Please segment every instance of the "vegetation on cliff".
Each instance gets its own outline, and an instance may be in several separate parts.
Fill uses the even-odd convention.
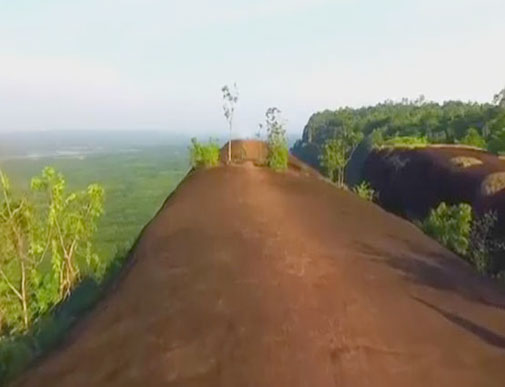
[[[383,144],[400,145],[416,143],[439,143],[454,144],[459,143],[486,148],[496,153],[505,152],[505,90],[496,95],[492,103],[479,103],[455,101],[448,101],[441,104],[425,100],[422,96],[415,100],[404,99],[400,102],[386,101],[377,105],[358,108],[340,108],[336,110],[327,110],[313,114],[304,129],[302,138],[293,147],[293,153],[313,166],[325,168],[320,159],[324,153],[325,145],[329,140],[337,140],[345,133],[354,133],[363,137],[372,136],[375,142]]]

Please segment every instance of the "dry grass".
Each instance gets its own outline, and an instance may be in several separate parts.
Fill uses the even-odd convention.
[[[505,172],[496,172],[487,176],[484,180],[481,185],[481,194],[484,196],[491,196],[505,188]]]
[[[454,166],[461,168],[467,168],[471,166],[484,164],[483,163],[483,162],[477,158],[465,156],[458,156],[450,159],[450,163]]]

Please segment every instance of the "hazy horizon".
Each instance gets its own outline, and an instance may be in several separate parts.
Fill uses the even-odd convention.
[[[0,1],[0,132],[53,130],[162,131],[186,135],[225,135],[226,125],[222,114],[220,86],[237,82],[241,94],[236,115],[235,137],[253,136],[268,106],[277,106],[282,110],[289,134],[300,134],[309,117],[316,111],[347,106],[355,107],[374,104],[388,99],[415,98],[422,94],[430,101],[457,100],[487,102],[505,85],[505,53],[503,49],[505,3],[500,0],[429,0],[422,2],[391,0],[378,3],[370,0],[261,0],[254,2],[221,0],[210,3],[202,0],[164,2],[160,0],[138,0],[69,2],[54,0],[41,3],[30,0]]]

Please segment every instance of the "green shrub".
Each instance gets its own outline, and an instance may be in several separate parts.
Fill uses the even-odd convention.
[[[426,137],[406,136],[396,136],[386,140],[382,142],[382,146],[405,147],[425,147],[430,143]]]
[[[437,240],[442,244],[451,250],[463,256],[467,254],[469,247],[472,222],[472,209],[470,205],[466,204],[462,204],[451,206],[442,203],[435,209],[431,209],[429,216],[420,224],[425,233],[431,236]]]
[[[268,136],[268,146],[269,150],[268,159],[268,166],[272,169],[278,172],[287,169],[288,163],[289,153],[286,136],[286,131],[280,117],[280,110],[274,106],[266,110],[266,125]]]
[[[485,149],[487,144],[486,143],[485,139],[481,136],[477,129],[473,128],[469,128],[465,136],[459,141],[460,144],[472,146],[480,148]]]
[[[191,145],[189,149],[190,153],[190,160],[193,167],[209,167],[216,166],[219,162],[219,158],[220,150],[219,146],[216,141],[211,139],[206,144],[198,142],[196,138],[191,138]]]
[[[289,155],[288,148],[283,145],[274,145],[269,147],[268,165],[272,169],[276,171],[284,171],[287,167]]]
[[[371,201],[375,198],[376,194],[375,190],[374,190],[368,182],[364,181],[362,183],[354,187],[353,190],[357,195],[366,200]]]

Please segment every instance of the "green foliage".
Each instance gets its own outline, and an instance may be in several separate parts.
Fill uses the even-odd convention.
[[[281,121],[280,116],[281,111],[277,107],[272,107],[266,110],[266,126],[268,137],[268,143],[269,153],[267,159],[269,167],[276,171],[282,171],[287,169],[289,156],[288,146],[287,145],[286,132],[284,125]]]
[[[216,141],[212,140],[212,139],[206,144],[198,142],[196,138],[191,138],[191,145],[189,149],[190,153],[190,160],[193,167],[210,167],[218,165],[219,161],[219,156],[220,150],[219,146]]]
[[[363,199],[370,201],[374,201],[372,200],[376,197],[376,193],[375,191],[368,182],[364,181],[362,183],[354,187],[353,190],[355,193]]]
[[[130,246],[132,241],[160,207],[167,195],[187,173],[188,160],[186,146],[164,146],[143,147],[135,151],[111,152],[104,154],[90,155],[83,158],[71,157],[49,157],[41,159],[16,159],[0,161],[3,169],[11,178],[10,186],[12,195],[19,200],[26,196],[32,196],[30,188],[27,184],[31,177],[40,172],[40,164],[52,164],[67,177],[68,189],[79,192],[86,189],[88,181],[99,181],[106,190],[105,206],[107,210],[98,222],[99,231],[94,234],[92,244],[105,270],[101,280],[87,265],[84,257],[77,257],[83,279],[66,299],[56,306],[50,307],[52,302],[44,306],[42,301],[44,297],[50,302],[50,294],[58,294],[58,289],[47,289],[47,294],[43,296],[41,287],[35,286],[37,299],[34,303],[40,308],[38,314],[33,316],[33,323],[27,331],[7,329],[5,325],[5,316],[10,314],[10,308],[16,309],[15,316],[21,315],[19,305],[14,298],[6,305],[0,300],[0,326],[4,327],[4,336],[0,335],[0,385],[20,372],[34,359],[55,346],[62,340],[70,326],[101,297],[106,286],[114,279],[121,269],[126,256],[124,246]],[[50,263],[47,258],[40,266],[42,276],[48,284],[55,284],[44,277],[50,274]],[[34,199],[36,206],[39,210],[44,207],[46,194],[39,192]],[[5,232],[0,232],[0,239],[5,236]],[[0,204],[2,194],[0,185]],[[48,311],[41,315],[43,309]],[[18,318],[16,325],[21,324]]]
[[[383,146],[385,141],[384,138],[383,134],[381,129],[376,129],[372,131],[372,133],[367,137],[370,139],[371,145],[373,148],[377,148]]]
[[[11,179],[13,193],[18,197],[31,193],[29,185],[31,177],[40,173],[40,165],[52,165],[66,177],[68,189],[72,191],[85,190],[90,181],[100,182],[107,193],[104,204],[106,211],[98,221],[98,230],[93,237],[93,244],[102,262],[108,262],[117,255],[117,249],[136,238],[142,228],[153,216],[166,198],[188,171],[188,153],[186,145],[143,147],[135,150],[107,151],[110,153],[89,155],[85,157],[50,157],[39,159],[16,159],[0,161],[3,169]],[[83,267],[87,266],[85,262],[78,262]]]
[[[470,242],[470,237],[472,221],[472,209],[470,205],[466,204],[461,204],[448,207],[445,203],[441,203],[436,209],[432,209],[428,217],[422,222],[421,226],[425,233],[436,239],[442,244],[451,250],[463,256],[467,254]]]
[[[107,290],[116,280],[129,255],[127,251],[120,251],[110,262],[105,269],[102,279],[98,282],[96,278],[86,277],[78,284],[69,297],[53,308],[48,313],[36,320],[27,332],[0,337],[0,385],[4,384],[16,376],[41,355],[54,348],[64,339],[68,331],[79,318],[96,304]]]
[[[344,127],[337,131],[335,137],[327,140],[322,147],[322,151],[319,157],[320,164],[325,170],[329,178],[341,187],[344,185],[345,175],[345,169],[355,150],[359,143],[363,138],[362,134],[350,128]]]
[[[474,128],[483,138],[487,142],[497,136],[498,132],[505,130],[505,103],[504,92],[500,92],[495,99],[495,103],[466,103],[459,101],[449,101],[442,104],[426,101],[423,97],[413,101],[405,99],[400,102],[386,101],[377,105],[358,108],[341,108],[334,111],[327,110],[313,114],[304,129],[302,139],[296,143],[292,150],[294,154],[315,167],[319,167],[319,157],[323,153],[324,143],[333,138],[338,138],[339,132],[351,129],[365,136],[373,135],[375,146],[380,146],[390,141],[393,145],[397,144],[413,146],[421,146],[427,143],[460,143],[467,135],[470,128]],[[505,135],[499,134],[493,145],[493,152],[505,152]],[[405,138],[417,139],[411,141]],[[475,142],[475,137],[470,139]]]
[[[0,296],[1,320],[0,333],[13,333],[26,331],[35,319],[68,296],[82,277],[77,261],[80,257],[87,262],[89,271],[97,275],[102,275],[102,266],[92,248],[92,239],[96,229],[96,223],[103,211],[104,191],[99,185],[90,185],[86,190],[67,194],[64,177],[51,168],[45,168],[40,177],[32,179],[32,191],[42,193],[38,202],[34,196],[17,198],[13,195],[9,180],[4,173],[0,172],[3,197],[1,204],[0,223],[1,242],[0,247]]]
[[[423,136],[394,136],[382,142],[382,146],[403,147],[423,147],[428,145],[428,139]]]
[[[486,141],[480,134],[478,130],[474,128],[469,128],[465,136],[459,141],[460,144],[472,146],[484,149],[486,148]]]
[[[504,127],[494,132],[491,136],[488,144],[488,148],[491,152],[496,153],[501,153],[505,152],[505,126]],[[504,124],[505,125],[505,121]]]
[[[328,139],[324,145],[320,157],[320,162],[322,167],[325,168],[328,177],[334,182],[343,183],[343,170],[345,167],[345,147],[341,139]]]

